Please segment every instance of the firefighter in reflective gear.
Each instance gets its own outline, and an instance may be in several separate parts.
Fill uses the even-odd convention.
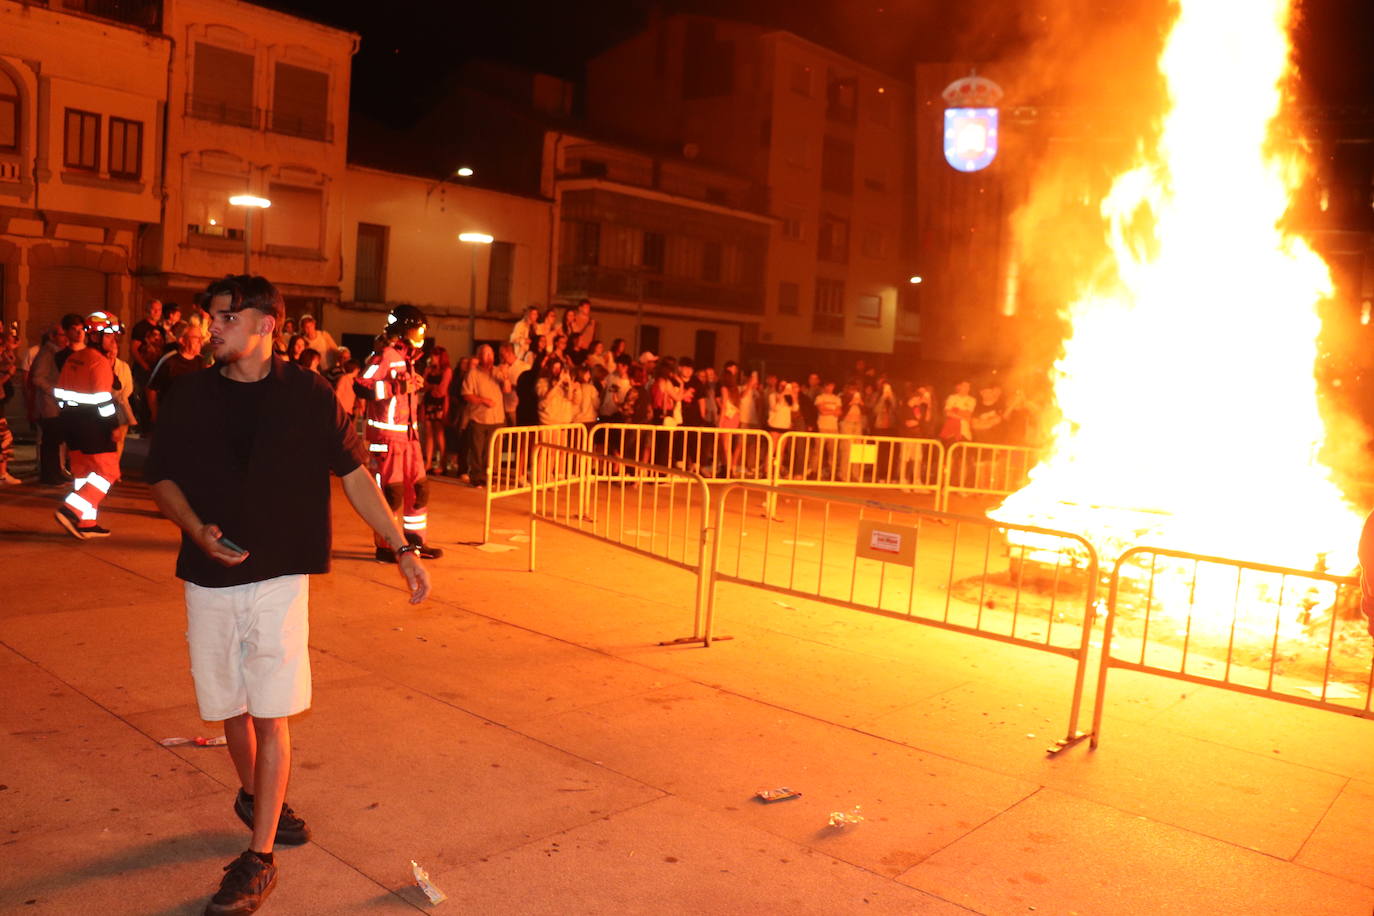
[[[113,357],[107,350],[105,335],[118,335],[122,330],[116,315],[98,310],[88,316],[85,325],[87,346],[71,353],[63,364],[54,393],[59,409],[59,421],[67,443],[71,470],[74,478],[72,491],[55,514],[57,521],[77,539],[108,537],[111,532],[98,524],[98,506],[120,476],[118,455],[114,435],[117,425],[114,397],[115,379]]]
[[[366,440],[373,473],[393,512],[400,510],[402,526],[408,541],[418,546],[420,556],[427,559],[442,556],[442,549],[426,544],[428,486],[419,436],[420,398],[425,382],[415,363],[424,343],[427,319],[421,310],[411,305],[397,305],[388,315],[387,324],[355,385],[358,395],[366,399]],[[379,562],[397,562],[394,552],[379,540],[374,555]]]

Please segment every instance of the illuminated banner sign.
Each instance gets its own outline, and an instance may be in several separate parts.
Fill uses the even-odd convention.
[[[994,108],[952,108],[945,110],[944,149],[947,162],[956,169],[967,172],[980,170],[990,165],[997,153],[998,123],[998,110]]]
[[[944,151],[947,162],[954,168],[962,172],[973,172],[987,167],[995,158],[998,148],[998,110],[996,106],[1002,96],[1002,90],[997,84],[983,77],[971,76],[957,80],[945,89],[943,97],[949,106],[945,111],[944,126]]]

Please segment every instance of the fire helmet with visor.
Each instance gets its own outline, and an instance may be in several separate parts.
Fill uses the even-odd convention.
[[[89,314],[86,318],[84,328],[87,335],[106,334],[121,334],[123,330],[117,315],[103,310],[99,310]]]
[[[414,305],[402,304],[394,307],[388,315],[387,323],[383,331],[384,336],[391,339],[402,338],[417,348],[424,344],[427,319],[423,311]]]

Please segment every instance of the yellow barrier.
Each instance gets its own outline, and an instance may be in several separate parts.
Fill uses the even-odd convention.
[[[938,440],[911,438],[803,432],[785,432],[775,446],[772,481],[778,485],[803,482],[811,486],[830,486],[899,489],[905,492],[939,493],[944,447]]]
[[[534,445],[539,442],[575,448],[585,448],[587,432],[584,424],[574,423],[548,426],[520,426],[502,427],[493,433],[488,447],[484,509],[483,542],[490,540],[493,501],[525,493],[531,491],[530,472]],[[570,463],[563,471],[568,474],[580,475],[582,470],[579,464]]]
[[[1374,657],[1358,607],[1360,588],[1356,578],[1138,545],[1125,551],[1115,564],[1111,578],[1090,744],[1096,748],[1100,736],[1109,670],[1120,668],[1373,719]],[[1341,633],[1341,619],[1358,631],[1352,639]]]
[[[1029,480],[1029,472],[1040,456],[1040,450],[1031,447],[972,442],[956,442],[947,449],[940,487],[939,508],[948,512],[950,495],[1008,495],[1021,489]]]
[[[1049,750],[1054,754],[1088,736],[1077,730],[1096,606],[1099,561],[1089,541],[1069,532],[1009,524],[880,502],[744,483],[728,485],[718,497],[712,565],[716,581],[730,581],[1074,658],[1075,672],[1067,735]],[[748,508],[751,494],[781,510],[761,516]],[[1009,544],[1006,531],[1020,532],[1021,546]],[[1024,535],[1034,535],[1034,561],[1030,556]],[[725,550],[733,554],[733,564],[725,560]]]
[[[768,479],[772,468],[772,439],[765,431],[754,429],[730,429],[714,427],[665,426],[609,423],[596,425],[591,431],[589,450],[651,465],[689,470],[711,483],[747,479]]]
[[[697,586],[693,635],[667,642],[711,644],[710,603],[714,594],[710,547],[713,520],[709,487],[701,476],[694,473],[536,441],[530,491],[529,542],[529,570],[534,572],[537,560],[537,521],[602,540],[697,573]],[[580,467],[579,475],[566,474],[568,467]]]

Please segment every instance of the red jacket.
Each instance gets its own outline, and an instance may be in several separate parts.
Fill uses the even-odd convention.
[[[418,439],[419,405],[419,392],[423,390],[424,380],[416,371],[407,345],[392,342],[368,359],[356,382],[356,391],[367,400],[365,414],[367,427],[366,434],[367,441],[378,441],[402,439]]]

